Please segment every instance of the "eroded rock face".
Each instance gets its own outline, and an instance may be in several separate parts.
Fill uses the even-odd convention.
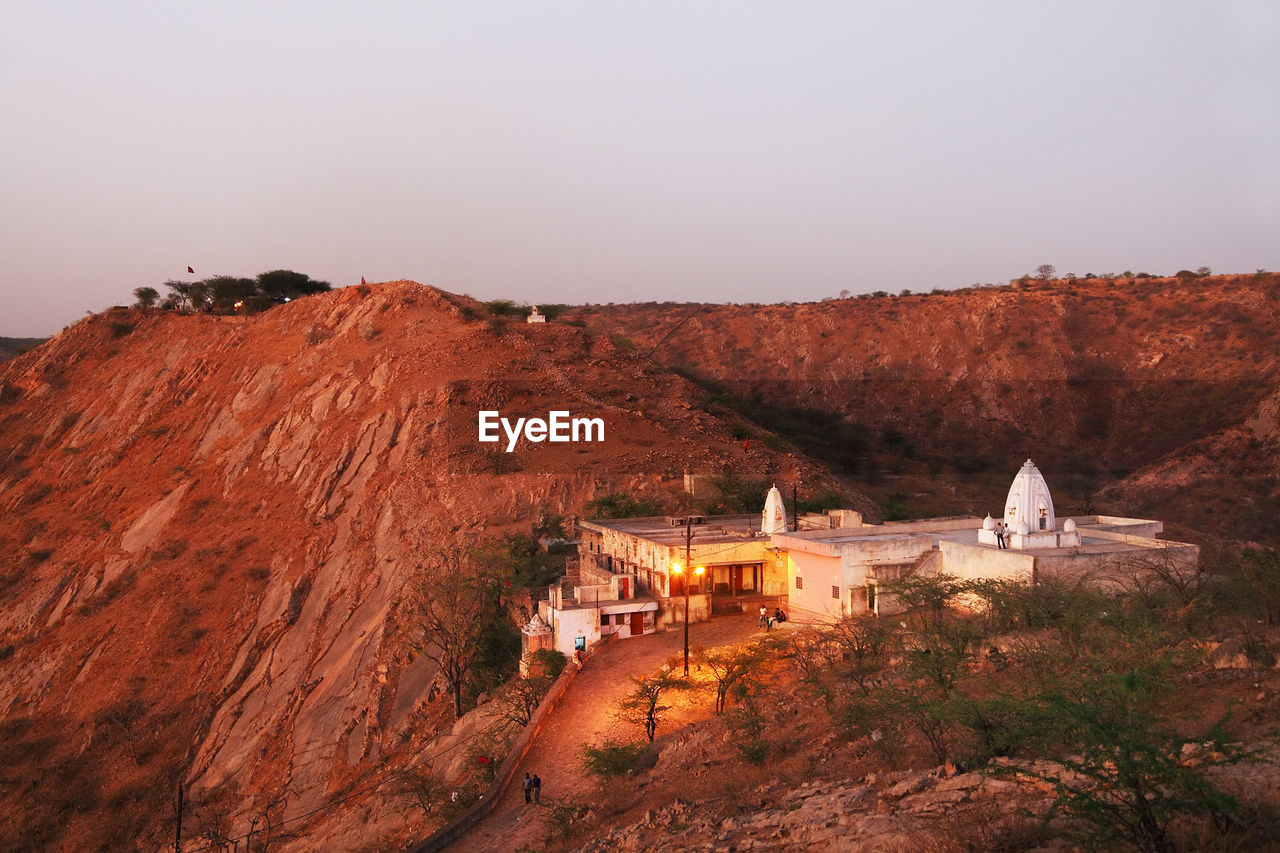
[[[543,509],[572,513],[601,491],[650,489],[689,466],[765,472],[802,464],[763,450],[746,457],[725,426],[696,414],[694,389],[568,326],[553,324],[498,331],[466,318],[452,297],[409,281],[304,298],[249,319],[132,313],[133,332],[113,338],[103,318],[90,318],[0,369],[0,496],[5,602],[0,618],[0,720],[15,784],[0,805],[4,841],[75,847],[162,842],[172,836],[171,801],[180,783],[194,808],[187,830],[233,838],[270,820],[302,834],[298,849],[314,849],[330,837],[358,845],[418,833],[410,803],[377,793],[376,783],[413,760],[443,718],[424,702],[432,676],[406,653],[395,614],[400,592],[426,550],[527,523]],[[475,413],[497,387],[503,405],[530,415],[561,407],[607,418],[609,443],[586,453],[577,445],[522,445],[508,461],[477,445]],[[367,793],[330,805],[357,788]]]

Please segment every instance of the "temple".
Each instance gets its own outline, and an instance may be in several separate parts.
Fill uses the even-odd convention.
[[[996,519],[965,516],[867,524],[858,513],[847,509],[798,516],[789,530],[783,498],[776,485],[769,490],[762,513],[745,515],[664,517],[581,521],[578,567],[552,586],[525,638],[525,646],[552,647],[569,654],[600,642],[656,632],[683,622],[686,598],[683,584],[689,576],[689,621],[703,621],[719,614],[750,612],[761,605],[786,608],[795,621],[830,621],[855,614],[893,612],[894,602],[880,592],[880,585],[914,573],[944,573],[964,579],[994,578],[1034,582],[1049,575],[1093,579],[1102,586],[1121,564],[1153,560],[1193,564],[1199,559],[1199,546],[1155,538],[1164,531],[1161,521],[1107,516],[1074,516],[1058,521],[1048,483],[1030,459],[1016,473],[1002,509],[1006,547],[999,547]],[[674,565],[706,568],[702,576],[672,571]]]
[[[787,528],[786,511],[781,494],[775,485],[770,488],[767,495],[763,512],[761,529],[763,533],[769,534],[785,532]]]

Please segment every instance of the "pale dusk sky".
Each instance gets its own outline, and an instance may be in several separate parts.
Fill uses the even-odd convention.
[[[1079,275],[1130,270],[1164,274],[1205,265],[1220,273],[1280,268],[1280,3],[1266,2],[614,2],[77,2],[10,0],[0,32],[0,336],[48,336],[88,312],[131,302],[133,288],[174,279],[290,268],[339,285],[406,278],[477,296],[535,303],[670,300],[770,302],[1006,281],[1047,262]]]

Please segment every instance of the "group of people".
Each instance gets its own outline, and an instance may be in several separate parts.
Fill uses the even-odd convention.
[[[1006,537],[1010,535],[1008,525],[1001,521],[996,523],[994,530],[998,549],[1007,549]]]
[[[760,618],[759,625],[767,631],[770,630],[773,624],[787,621],[787,614],[780,608],[776,607],[772,615],[770,615],[766,606],[762,604],[759,610]]]
[[[541,784],[541,779],[537,774],[531,775],[526,772],[522,785],[524,797],[526,803],[540,804]]]

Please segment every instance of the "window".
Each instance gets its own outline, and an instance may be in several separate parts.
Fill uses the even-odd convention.
[[[834,585],[831,587],[832,591],[832,599],[840,599],[840,590],[838,585]]]
[[[795,579],[795,583],[796,589],[803,589],[803,578],[797,575]]]
[[[867,594],[867,606],[869,611],[876,611],[877,597],[877,584],[868,584],[866,588]]]
[[[601,625],[606,626],[610,624],[610,614],[601,614]]]

